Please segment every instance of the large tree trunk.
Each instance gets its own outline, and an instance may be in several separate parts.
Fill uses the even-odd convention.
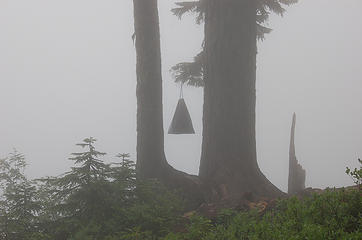
[[[257,164],[255,132],[256,74],[256,0],[207,0],[206,5],[205,28],[205,69],[204,78],[205,82],[204,95],[203,138],[199,177],[214,191],[215,198],[236,197],[248,192],[261,196],[272,197],[284,194],[270,183],[261,172]]]
[[[197,205],[203,200],[199,182],[197,177],[189,175],[174,169],[167,163],[164,151],[164,138],[163,117],[162,94],[161,54],[160,45],[160,39],[159,20],[157,4],[157,0],[133,0],[134,6],[134,11],[137,63],[137,161],[136,165],[137,175],[142,178],[154,178],[159,180],[172,188],[181,188],[188,199],[192,201],[192,205]]]
[[[167,164],[164,152],[164,140],[162,96],[161,54],[160,47],[160,38],[159,21],[157,5],[157,0],[134,0],[134,12],[137,61],[137,156],[137,171],[142,177],[151,178],[155,178],[159,176],[162,169]]]

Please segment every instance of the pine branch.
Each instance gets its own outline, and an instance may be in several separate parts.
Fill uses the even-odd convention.
[[[256,39],[261,41],[265,39],[265,34],[269,34],[272,30],[272,29],[265,26],[264,25],[268,20],[271,13],[275,13],[283,17],[285,10],[282,6],[288,6],[294,4],[298,2],[298,0],[254,0],[257,1],[256,24]],[[203,73],[203,69],[202,52],[195,57],[193,62],[184,62],[177,64],[171,68],[170,72],[171,70],[175,82],[180,82],[191,86],[200,87],[204,86]],[[204,21],[205,13],[205,0],[200,0],[196,1],[179,2],[175,4],[179,7],[171,9],[172,13],[181,19],[184,14],[189,13],[196,14],[196,22],[200,23]]]
[[[204,18],[205,11],[204,10],[204,0],[200,0],[198,1],[192,1],[182,2],[178,2],[175,4],[179,7],[174,8],[171,10],[175,16],[177,16],[180,20],[184,14],[188,13],[192,13],[196,14],[196,23],[199,24],[203,22]]]
[[[194,61],[192,62],[184,62],[177,64],[171,68],[172,75],[176,82],[184,83],[185,84],[196,87],[200,87],[204,86],[203,75],[203,52],[201,52],[196,56],[194,57]]]

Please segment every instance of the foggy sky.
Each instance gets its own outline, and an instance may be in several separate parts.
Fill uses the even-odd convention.
[[[32,177],[59,174],[69,169],[71,162],[67,160],[71,152],[81,150],[74,144],[91,135],[98,139],[97,149],[108,153],[106,161],[115,161],[114,156],[118,153],[129,152],[134,160],[136,142],[135,51],[131,37],[133,33],[133,9],[132,0],[0,0],[0,156],[5,157],[14,147],[25,154],[29,163],[28,174]],[[319,187],[351,185],[352,181],[344,174],[345,166],[357,167],[357,158],[362,156],[362,23],[360,16],[361,0],[301,0],[299,4],[289,8],[284,17],[272,16],[269,26],[274,29],[258,47],[257,78],[257,149],[259,165],[267,177],[277,186],[285,191],[287,187],[289,142],[292,113],[297,112],[296,151],[299,161],[307,171],[307,186]],[[164,90],[164,124],[167,131],[178,99],[178,86],[174,84],[169,71],[170,67],[181,61],[189,61],[200,51],[204,28],[195,24],[192,17],[187,17],[180,21],[169,12],[175,0],[159,0]],[[184,136],[165,135],[166,158],[175,168],[196,174],[198,170],[201,147],[202,119],[202,89],[186,88],[184,94],[197,134]]]

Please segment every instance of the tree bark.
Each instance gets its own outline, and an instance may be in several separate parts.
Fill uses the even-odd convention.
[[[200,189],[200,183],[197,177],[176,170],[170,166],[167,162],[164,151],[163,105],[162,104],[162,85],[161,62],[160,33],[157,0],[133,0],[134,8],[135,42],[137,58],[137,63],[136,67],[137,75],[137,87],[136,91],[137,99],[137,162],[136,164],[137,176],[143,178],[154,178],[159,180],[172,188],[180,188],[184,193],[185,198],[191,201],[194,206],[204,201]]]
[[[160,43],[159,16],[158,18],[157,0],[134,0],[134,12],[135,34],[136,38],[135,43],[136,47],[137,61],[136,69],[137,73],[137,87],[136,89],[137,99],[137,171],[142,177],[151,178],[157,178],[160,174],[161,168],[167,164],[164,152],[164,141],[162,94],[161,56]]]
[[[207,183],[214,193],[209,198],[217,198],[236,197],[246,193],[253,193],[259,196],[273,197],[284,195],[281,191],[271,184],[261,172],[257,164],[255,130],[256,76],[256,55],[257,51],[256,40],[256,0],[207,0],[206,4],[205,27],[205,66],[204,79],[205,83],[204,95],[203,131],[202,153],[199,174],[200,178]]]

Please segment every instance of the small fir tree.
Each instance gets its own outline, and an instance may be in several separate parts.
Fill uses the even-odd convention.
[[[32,181],[28,180],[24,173],[26,165],[24,155],[15,150],[9,157],[0,160],[0,183],[2,195],[0,199],[0,239],[11,239],[15,240],[19,239],[27,239],[36,232],[39,224],[37,218],[38,214],[41,209],[41,205],[37,195],[37,189],[35,183]]]

